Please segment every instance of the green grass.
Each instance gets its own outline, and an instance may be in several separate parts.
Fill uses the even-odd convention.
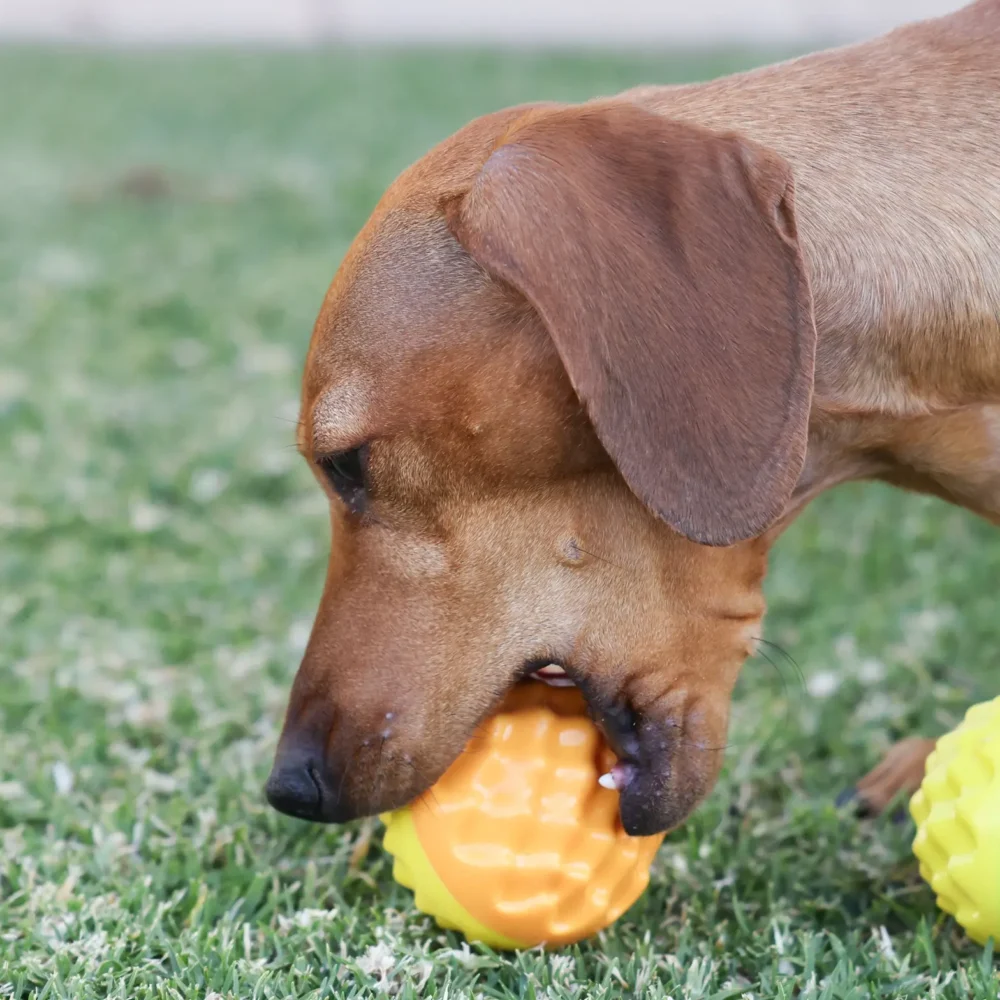
[[[898,735],[949,728],[972,701],[996,695],[1000,533],[943,504],[878,488],[845,488],[815,504],[777,547],[770,582],[769,636],[792,652],[803,672],[754,660],[742,677],[726,773],[709,802],[660,851],[650,891],[621,922],[596,940],[556,955],[498,956],[439,930],[413,909],[377,844],[358,868],[349,863],[361,829],[312,827],[272,813],[261,797],[289,684],[321,589],[328,529],[322,497],[291,448],[298,376],[311,324],[339,258],[385,186],[409,161],[477,113],[529,98],[580,98],[636,83],[708,76],[754,61],[738,54],[714,59],[316,53],[70,54],[0,51],[0,997],[267,998],[336,996],[741,998],[997,997],[993,954],[974,947],[936,909],[910,854],[911,827],[837,814],[831,800]]]

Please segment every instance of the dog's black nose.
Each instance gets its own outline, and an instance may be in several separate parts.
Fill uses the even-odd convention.
[[[276,762],[265,786],[265,794],[270,805],[279,811],[297,818],[314,821],[321,820],[323,815],[323,796],[315,764],[311,759],[296,753],[281,756]]]

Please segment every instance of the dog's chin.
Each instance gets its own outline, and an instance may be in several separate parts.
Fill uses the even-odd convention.
[[[671,831],[682,824],[688,817],[703,797],[703,790],[673,780],[668,766],[665,772],[625,764],[624,768],[628,771],[620,791],[619,811],[623,827],[630,836],[647,836]]]

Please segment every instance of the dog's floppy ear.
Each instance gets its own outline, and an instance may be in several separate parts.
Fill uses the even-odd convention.
[[[605,448],[636,495],[675,530],[702,544],[725,545],[760,534],[778,518],[791,495],[804,461],[816,338],[807,278],[797,243],[789,166],[774,154],[739,137],[669,120],[620,100],[529,115],[502,138],[467,192],[443,205],[450,231],[487,272],[516,288],[540,315]]]

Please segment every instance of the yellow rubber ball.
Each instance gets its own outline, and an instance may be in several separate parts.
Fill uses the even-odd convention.
[[[972,939],[983,945],[990,936],[1000,942],[1000,697],[972,707],[957,728],[940,739],[928,759],[923,784],[911,799],[910,811],[918,827],[913,849],[920,863],[920,873],[936,894],[938,905],[957,920]]]
[[[588,717],[580,691],[531,682],[516,686],[499,712],[479,728],[463,754],[430,790],[406,808],[385,815],[384,847],[394,857],[393,878],[415,892],[415,905],[442,925],[498,949],[563,945],[580,940],[611,924],[644,892],[649,880],[649,868],[663,835],[633,839],[624,832],[618,816],[618,793],[597,784],[616,759]]]

